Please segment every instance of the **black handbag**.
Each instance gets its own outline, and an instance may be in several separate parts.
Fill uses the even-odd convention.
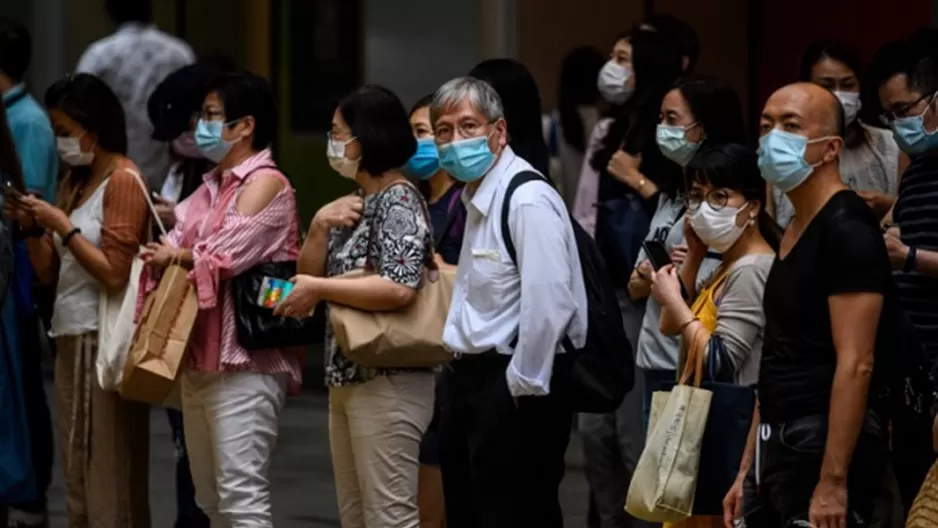
[[[235,310],[237,338],[241,346],[248,350],[259,350],[307,346],[317,341],[316,325],[312,316],[301,319],[288,317],[274,316],[273,309],[257,305],[257,299],[265,276],[289,281],[296,273],[296,261],[291,261],[258,264],[232,279],[232,292]]]

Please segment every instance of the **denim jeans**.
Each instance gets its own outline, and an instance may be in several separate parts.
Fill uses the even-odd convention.
[[[209,528],[210,522],[208,518],[195,503],[195,490],[190,471],[188,454],[186,450],[182,412],[167,408],[167,413],[172,432],[173,442],[175,447],[176,463],[176,495],[177,517],[175,528]]]

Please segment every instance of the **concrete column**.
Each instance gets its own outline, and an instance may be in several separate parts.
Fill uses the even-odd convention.
[[[258,75],[269,78],[271,74],[271,67],[270,63],[271,53],[271,0],[252,0],[244,4],[247,29],[246,36],[248,41],[246,61],[247,69]]]
[[[482,0],[478,3],[481,9],[480,26],[481,38],[480,42],[482,59],[507,57],[516,59],[519,48],[519,32],[517,0]]]

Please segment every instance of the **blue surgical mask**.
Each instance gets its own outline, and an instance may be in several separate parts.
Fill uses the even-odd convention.
[[[927,131],[924,124],[924,114],[932,105],[928,105],[920,115],[895,119],[891,124],[891,128],[894,134],[896,142],[902,151],[910,155],[918,155],[938,148],[938,130],[931,131]]]
[[[834,135],[810,140],[806,137],[775,129],[761,137],[758,152],[758,163],[763,179],[783,192],[787,193],[801,185],[808,178],[815,168],[821,165],[824,161],[811,165],[803,158],[808,144],[834,139]]]
[[[673,161],[682,167],[686,167],[700,147],[701,143],[697,142],[691,142],[686,139],[686,131],[698,125],[697,122],[686,127],[662,124],[659,124],[657,128],[657,143],[664,156]]]
[[[495,162],[495,157],[488,144],[488,136],[482,136],[450,142],[439,147],[439,157],[441,167],[457,180],[467,184],[480,179],[491,169]]]
[[[238,140],[232,141],[225,141],[222,136],[224,127],[230,123],[214,120],[199,119],[195,132],[194,137],[197,148],[203,157],[215,163],[219,163],[229,153],[233,146]]]
[[[415,153],[403,167],[404,172],[425,181],[430,178],[440,170],[440,161],[439,152],[433,138],[423,138],[417,140],[417,149]]]

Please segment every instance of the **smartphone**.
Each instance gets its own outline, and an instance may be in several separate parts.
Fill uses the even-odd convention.
[[[3,184],[3,193],[4,199],[9,200],[16,201],[20,201],[24,195],[24,194],[13,186],[12,182],[8,181]]]
[[[654,270],[657,271],[666,266],[673,263],[667,250],[662,242],[653,240],[642,242],[642,246],[645,251],[646,256],[650,262]]]
[[[294,285],[291,281],[270,277],[264,277],[256,300],[256,304],[261,307],[273,309],[288,296]]]

